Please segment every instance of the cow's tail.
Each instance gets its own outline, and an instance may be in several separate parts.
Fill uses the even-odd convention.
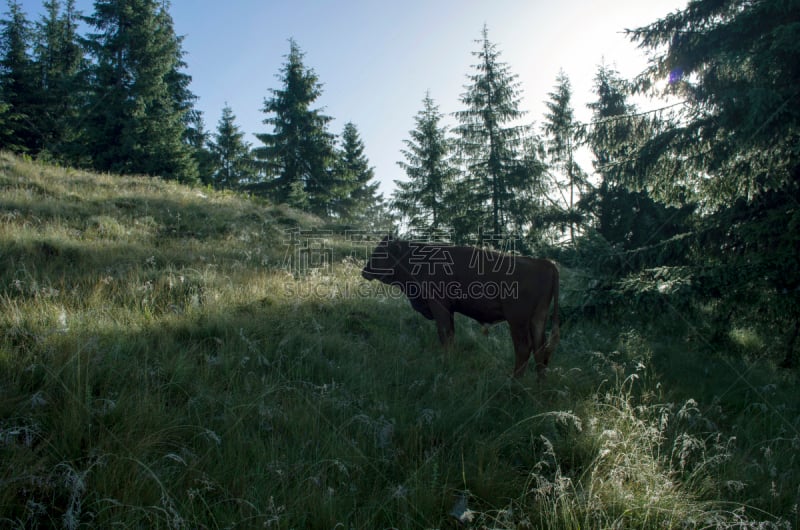
[[[552,324],[550,334],[545,348],[546,352],[545,358],[549,360],[550,355],[552,354],[559,342],[560,338],[560,331],[559,327],[560,323],[559,318],[559,287],[560,281],[558,268],[553,263],[554,279],[554,284],[552,292],[553,304]]]

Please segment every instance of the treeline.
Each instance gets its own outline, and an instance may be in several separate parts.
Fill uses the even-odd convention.
[[[453,114],[457,125],[451,128],[443,124],[444,116],[430,94],[426,94],[402,154],[405,160],[399,163],[409,179],[395,182],[396,190],[391,203],[412,233],[442,233],[459,242],[476,241],[497,245],[509,237],[530,246],[567,237],[574,244],[588,207],[579,200],[592,189],[587,173],[576,163],[576,153],[586,142],[585,128],[574,119],[570,81],[562,71],[547,104],[548,111],[541,129],[525,121],[525,112],[520,109],[522,94],[517,76],[501,58],[497,45],[489,40],[488,29],[484,27],[481,39],[477,40],[476,63],[468,77],[469,83],[460,99],[463,109]],[[600,93],[597,114],[606,112],[612,97],[624,97],[618,74],[610,67],[600,67],[597,84],[612,87],[613,94]]]
[[[609,308],[651,308],[674,319],[690,319],[690,311],[702,306],[713,325],[706,330],[709,343],[723,339],[734,326],[755,327],[774,339],[767,349],[784,354],[783,366],[793,365],[800,331],[800,40],[800,1],[692,0],[685,9],[627,33],[631,40],[650,55],[649,67],[634,80],[623,79],[612,67],[600,66],[595,77],[591,123],[578,123],[574,117],[569,80],[563,73],[556,80],[541,127],[525,124],[517,78],[485,31],[473,55],[477,58],[452,129],[447,128],[435,102],[426,95],[403,154],[407,181],[399,182],[392,203],[415,233],[445,233],[457,241],[503,244],[509,237],[524,250],[557,256],[561,262],[586,271],[592,288],[582,293],[583,309],[596,314]],[[643,112],[630,102],[639,93],[673,101],[657,111]],[[577,162],[577,149],[588,149],[592,155],[592,178]]]
[[[348,122],[338,137],[327,129],[332,118],[311,107],[322,91],[314,71],[304,67],[302,50],[292,41],[281,75],[284,86],[271,92],[264,102],[265,123],[272,126],[272,131],[256,135],[263,145],[255,147],[246,142],[230,108],[225,108],[215,133],[207,132],[190,87],[191,77],[187,74],[181,37],[175,34],[167,3],[154,0],[96,0],[93,14],[86,16],[75,10],[74,0],[42,2],[46,12],[38,22],[31,23],[17,1],[9,0],[6,16],[0,21],[0,148],[78,167],[124,174],[144,174],[261,194],[315,214],[351,222],[380,221],[388,218],[356,125]],[[78,32],[82,22],[90,29],[84,36]]]
[[[399,163],[409,179],[395,182],[396,190],[390,203],[413,234],[442,234],[457,241],[502,245],[505,238],[532,249],[557,244],[573,250],[599,238],[622,253],[657,244],[681,233],[700,202],[697,197],[682,196],[682,200],[670,201],[645,182],[635,181],[637,164],[647,162],[646,144],[675,124],[674,104],[643,113],[628,101],[643,88],[624,78],[610,65],[599,65],[594,78],[594,100],[587,105],[593,114],[590,124],[576,120],[569,77],[561,71],[546,101],[546,112],[539,126],[520,109],[522,95],[518,79],[484,29],[473,54],[477,59],[460,102],[464,108],[453,115],[457,124],[450,128],[431,95],[426,93],[402,153],[405,160]],[[591,155],[592,170],[580,166],[578,159],[588,150]]]

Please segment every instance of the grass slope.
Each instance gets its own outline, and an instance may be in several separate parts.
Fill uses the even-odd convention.
[[[457,348],[445,355],[439,347],[433,325],[412,311],[406,301],[361,280],[357,272],[368,249],[326,231],[313,242],[335,265],[293,276],[282,265],[295,248],[287,228],[313,228],[315,219],[234,195],[183,187],[150,178],[124,178],[51,167],[0,154],[0,527],[305,528],[531,528],[798,527],[800,494],[800,406],[796,374],[776,371],[757,356],[765,338],[743,328],[721,348],[707,342],[700,311],[688,319],[668,310],[662,315],[617,315],[612,321],[580,319],[568,296],[580,287],[579,276],[563,270],[565,324],[547,381],[539,387],[531,374],[520,382],[510,381],[511,342],[504,324],[484,336],[473,322],[457,318]]]

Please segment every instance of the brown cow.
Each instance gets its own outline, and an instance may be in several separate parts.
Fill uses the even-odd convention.
[[[386,236],[376,247],[362,272],[363,277],[399,287],[408,298],[413,308],[428,319],[436,321],[440,340],[445,347],[453,343],[454,331],[454,312],[458,312],[485,324],[507,321],[510,327],[515,353],[514,377],[523,376],[533,352],[539,379],[543,376],[551,355],[559,340],[558,298],[559,294],[559,272],[551,261],[521,256],[515,256],[473,247],[403,241]],[[546,320],[552,300],[554,307],[549,343],[545,339]]]

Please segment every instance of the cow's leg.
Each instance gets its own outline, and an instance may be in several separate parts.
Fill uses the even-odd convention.
[[[549,361],[549,351],[546,346],[545,319],[535,317],[531,319],[531,326],[533,341],[533,350],[537,373],[539,380],[543,380],[545,371]]]
[[[532,343],[531,338],[531,330],[529,322],[509,322],[510,329],[515,352],[515,358],[514,377],[518,378],[523,376],[527,368],[531,352]]]
[[[432,314],[437,325],[437,330],[440,341],[443,346],[448,347],[452,345],[454,338],[454,313],[442,304],[437,302],[431,301],[430,304]]]

